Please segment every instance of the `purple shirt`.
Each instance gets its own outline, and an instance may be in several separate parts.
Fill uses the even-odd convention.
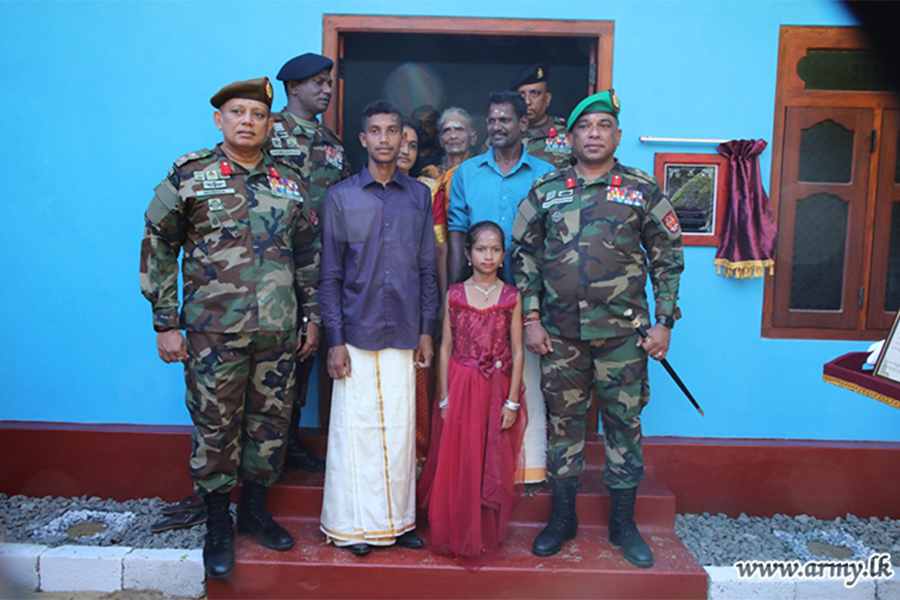
[[[322,207],[322,256],[319,278],[319,305],[329,347],[346,344],[370,351],[385,349],[417,349],[420,334],[432,335],[438,300],[435,272],[435,245],[430,191],[425,185],[399,172],[385,186],[373,179],[366,167],[360,172],[331,187],[326,194]]]

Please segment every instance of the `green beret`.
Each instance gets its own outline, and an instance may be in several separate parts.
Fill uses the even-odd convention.
[[[582,100],[573,110],[568,119],[567,127],[570,131],[575,123],[583,113],[602,112],[608,113],[618,118],[620,107],[619,100],[612,88],[606,91],[594,94]]]
[[[267,77],[232,83],[224,87],[215,94],[210,100],[211,104],[218,109],[227,101],[234,98],[239,98],[255,100],[262,102],[271,108],[273,97],[273,88]]]

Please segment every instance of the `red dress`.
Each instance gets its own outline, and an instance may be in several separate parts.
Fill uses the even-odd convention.
[[[426,465],[417,489],[418,508],[428,522],[424,529],[428,545],[434,552],[455,557],[465,568],[478,568],[500,557],[500,546],[505,537],[516,494],[514,476],[521,454],[526,418],[523,387],[519,393],[520,408],[514,426],[501,431],[502,406],[509,393],[512,365],[510,330],[516,299],[516,287],[504,283],[498,303],[484,310],[469,306],[463,283],[451,285],[447,294],[453,349],[448,371],[448,406],[445,419],[441,418],[439,408],[434,407],[431,444]]]

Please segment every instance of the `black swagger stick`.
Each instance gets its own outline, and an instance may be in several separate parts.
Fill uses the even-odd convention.
[[[660,362],[675,382],[687,397],[700,414],[705,418],[705,414],[690,392],[671,366],[666,359],[661,359]],[[632,310],[630,308],[625,310],[624,315],[642,338],[647,338],[649,334]]]

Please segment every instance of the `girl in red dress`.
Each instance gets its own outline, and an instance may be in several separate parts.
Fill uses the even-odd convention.
[[[467,233],[466,254],[474,273],[466,281],[449,286],[445,304],[444,331],[440,350],[439,377],[441,392],[433,417],[432,436],[427,462],[417,490],[419,510],[427,521],[425,538],[433,552],[455,557],[465,568],[476,569],[500,557],[500,547],[505,537],[516,494],[514,476],[520,458],[526,421],[522,375],[523,357],[521,298],[516,288],[501,281],[497,274],[505,256],[504,235],[497,223],[483,221],[473,225]]]

